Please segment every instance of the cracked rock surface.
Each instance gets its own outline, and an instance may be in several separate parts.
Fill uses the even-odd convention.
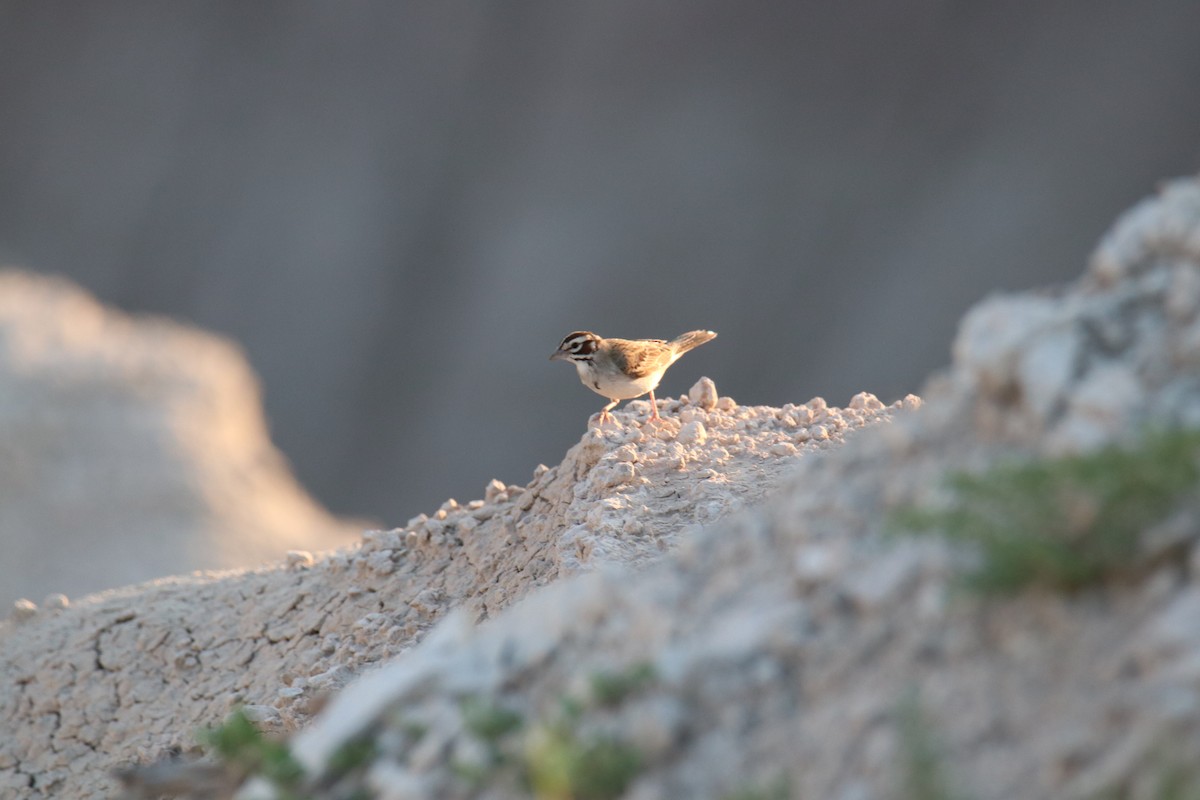
[[[453,500],[395,530],[366,532],[356,546],[324,556],[292,551],[285,562],[271,568],[170,578],[90,597],[55,609],[28,610],[0,625],[0,724],[9,734],[0,738],[0,796],[98,798],[113,795],[113,766],[153,762],[165,754],[193,747],[196,728],[218,724],[233,707],[243,704],[261,728],[288,731],[305,723],[331,693],[369,666],[406,653],[452,609],[472,623],[486,621],[539,587],[606,565],[642,566],[676,547],[689,533],[765,496],[802,457],[839,446],[847,434],[891,417],[900,404],[889,407],[862,393],[846,409],[828,408],[822,399],[778,408],[737,406],[728,396],[696,404],[688,396],[661,401],[662,424],[648,424],[649,404],[635,401],[603,427],[589,429],[557,467],[538,466],[527,485],[490,481],[481,499],[461,504]],[[697,390],[700,401],[716,392],[709,380]]]

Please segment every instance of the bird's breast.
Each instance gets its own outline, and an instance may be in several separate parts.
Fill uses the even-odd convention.
[[[662,376],[663,372],[657,372],[633,379],[617,371],[609,372],[596,369],[590,363],[575,362],[581,382],[595,392],[609,399],[631,399],[642,395],[656,388]]]

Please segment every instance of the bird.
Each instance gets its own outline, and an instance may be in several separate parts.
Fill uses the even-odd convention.
[[[670,340],[604,338],[590,331],[576,331],[567,335],[549,359],[573,362],[583,385],[612,401],[600,411],[600,425],[609,418],[609,413],[621,400],[630,399],[649,393],[652,412],[650,420],[660,420],[654,393],[666,370],[684,353],[715,338],[717,333],[706,330],[693,330]]]

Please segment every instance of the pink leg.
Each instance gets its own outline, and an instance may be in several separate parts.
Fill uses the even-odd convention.
[[[604,407],[600,413],[598,424],[602,425],[610,419],[610,410],[616,406],[619,402],[619,399],[614,399],[609,404]]]
[[[657,409],[657,405],[653,390],[652,389],[649,393],[652,412],[650,419],[655,420],[660,420],[661,418],[658,413]]]

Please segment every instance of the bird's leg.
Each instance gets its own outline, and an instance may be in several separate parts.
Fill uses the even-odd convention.
[[[602,425],[611,418],[609,412],[621,401],[618,399],[612,399],[610,403],[605,406],[600,413],[598,424]]]
[[[657,410],[657,405],[653,390],[650,390],[649,394],[652,413],[649,420],[661,420]]]

